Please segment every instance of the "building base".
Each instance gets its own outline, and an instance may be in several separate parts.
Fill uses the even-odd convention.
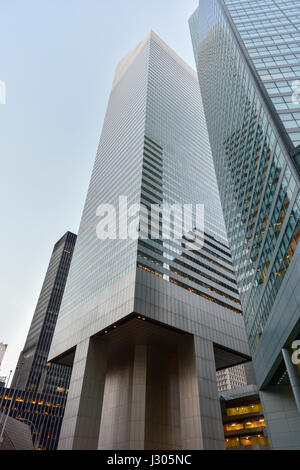
[[[149,322],[140,316],[101,336],[91,338],[77,345],[76,349],[69,393],[59,443],[59,449],[111,449],[116,450],[171,449],[224,449],[224,438],[220,405],[217,385],[214,347],[211,341]]]

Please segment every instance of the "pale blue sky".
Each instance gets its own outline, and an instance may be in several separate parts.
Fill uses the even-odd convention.
[[[54,243],[68,230],[77,232],[116,65],[121,58],[130,50],[152,29],[194,68],[194,62],[187,21],[197,5],[197,0],[0,0],[0,80],[5,81],[7,89],[6,105],[0,105],[0,155],[1,161],[0,202],[1,206],[0,285],[1,306],[0,341],[8,343],[8,348],[0,373],[4,375],[15,366],[26,337]]]

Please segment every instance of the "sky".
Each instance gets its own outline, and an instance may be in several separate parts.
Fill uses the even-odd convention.
[[[6,104],[0,104],[0,200],[1,220],[0,267],[0,342],[7,343],[8,348],[0,370],[0,375],[8,375],[14,368],[25,341],[54,244],[67,230],[77,233],[116,65],[123,56],[129,51],[152,29],[187,62],[195,68],[187,20],[197,6],[198,0],[0,0],[0,80],[6,84]]]

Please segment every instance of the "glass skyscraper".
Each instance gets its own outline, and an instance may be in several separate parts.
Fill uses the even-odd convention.
[[[35,448],[46,450],[53,450],[57,448],[58,441],[68,390],[71,374],[70,364],[52,364],[47,360],[54,331],[64,291],[77,236],[70,232],[66,232],[54,245],[46,274],[33,317],[23,349],[20,354],[16,370],[10,388],[6,388],[4,383],[0,389],[0,402],[1,410],[9,413],[11,417],[16,418],[30,425]]]
[[[77,236],[71,232],[67,232],[54,246],[50,261],[37,304],[25,343],[24,347],[20,355],[16,371],[12,381],[12,387],[17,387],[22,390],[31,391],[37,391],[47,393],[53,393],[57,392],[57,387],[65,389],[68,385],[70,378],[70,368],[47,364],[47,359],[67,279]]]
[[[300,67],[300,6],[299,1],[259,0],[199,0],[199,7],[189,20],[201,92],[226,227],[239,289],[246,328],[269,431],[272,448],[300,448],[300,380],[297,365],[292,363],[293,343],[300,335],[300,273],[299,269],[300,259],[300,181],[299,177],[300,111],[299,89]]]
[[[298,0],[289,0],[281,1],[275,0],[253,1],[231,1],[225,0],[226,7],[242,40],[248,54],[277,112],[280,119],[294,146],[300,145],[300,101],[296,92],[300,90],[300,82],[298,83],[300,75],[300,5]]]
[[[225,448],[216,376],[215,371],[250,360],[237,288],[223,218],[196,73],[154,33],[150,32],[118,65],[116,72],[83,213],[77,242],[49,356],[52,362],[74,364],[60,442],[60,449],[162,449],[185,448],[214,449]],[[142,204],[144,208],[160,204],[179,205],[205,205],[205,224],[201,231],[193,215],[192,230],[178,238],[174,235],[181,232],[180,221],[175,213],[172,219],[172,237],[161,237],[162,221],[158,216],[159,236],[145,237],[145,231],[152,221],[139,206],[136,226],[139,230],[139,238],[128,237],[123,224],[115,226],[115,216],[124,223],[127,210],[121,209],[120,200],[126,197],[129,215],[132,204]],[[108,217],[107,224],[116,235],[99,238],[99,224],[103,215],[99,207],[110,204],[114,209]],[[200,245],[189,245],[188,240],[196,232],[202,241]]]

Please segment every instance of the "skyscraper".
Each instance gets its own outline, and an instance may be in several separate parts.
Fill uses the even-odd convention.
[[[212,449],[225,448],[215,371],[250,359],[222,214],[201,102],[196,73],[154,33],[150,32],[119,64],[116,71],[95,163],[82,216],[77,242],[49,356],[51,362],[74,363],[69,394],[60,439],[59,449],[162,449],[187,448]],[[181,237],[144,236],[151,219],[139,205],[134,227],[139,229],[139,237],[129,237],[124,227],[127,209],[121,208],[126,198],[129,216],[133,216],[132,204],[139,204],[148,209],[154,204],[185,205],[205,204],[205,219],[204,234],[197,224],[191,228],[203,239],[200,245],[189,245],[190,231]],[[110,230],[106,239],[99,237],[103,215]],[[172,234],[180,230],[180,222],[174,212],[172,220]],[[160,214],[156,219],[161,233],[162,222]],[[116,230],[115,218],[122,220]],[[109,215],[104,216],[103,203]]]
[[[70,232],[66,232],[64,236],[55,243],[46,274],[31,324],[24,347],[20,355],[16,370],[10,388],[5,388],[5,382],[0,385],[0,397],[1,411],[8,413],[12,417],[30,425],[35,448],[41,450],[56,450],[68,391],[71,372],[70,364],[51,364],[47,359],[67,278],[77,236]]]
[[[190,25],[201,92],[229,242],[243,309],[245,323],[272,447],[277,448],[300,448],[300,378],[298,366],[292,359],[296,342],[300,336],[300,247],[300,192],[300,146],[300,106],[299,93],[300,63],[299,28],[300,6],[298,1],[263,0],[199,0],[199,7],[190,20]]]
[[[5,353],[7,348],[7,344],[0,343],[0,366],[1,366]]]
[[[56,392],[58,387],[65,389],[68,385],[70,378],[70,368],[56,365],[47,364],[47,359],[65,286],[76,240],[76,235],[70,232],[67,232],[54,246],[50,261],[31,324],[24,347],[20,355],[16,371],[12,383],[12,387],[28,391],[36,391],[48,393]]]
[[[220,392],[233,389],[242,387],[247,385],[247,380],[244,366],[245,365],[241,364],[236,366],[222,370],[217,372],[217,376],[218,388]]]

